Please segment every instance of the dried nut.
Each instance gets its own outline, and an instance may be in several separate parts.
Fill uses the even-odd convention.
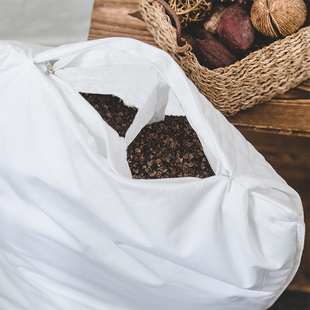
[[[194,38],[202,40],[207,38],[211,38],[213,39],[214,37],[211,32],[208,31],[203,28],[200,27],[194,24],[193,24],[187,28],[188,33],[192,35]]]
[[[279,38],[282,36],[284,37],[298,31],[299,28],[301,28],[305,21],[307,16],[307,8],[305,2],[302,0],[255,0],[251,8],[251,20],[255,28],[261,33],[266,36],[274,38]]]
[[[250,48],[253,43],[255,36],[255,30],[251,22],[249,13],[248,13],[244,4],[236,3],[226,8],[220,19],[218,27],[218,33],[221,39],[221,41],[227,48],[233,52],[240,53],[244,53]]]
[[[232,64],[237,61],[236,57],[222,44],[214,39],[209,38],[202,40],[196,39],[196,45],[195,54],[197,58],[201,65],[206,67],[212,70],[216,68],[228,66]]]
[[[212,33],[217,33],[218,24],[221,17],[226,7],[222,5],[218,5],[213,8],[211,12],[211,16],[205,21],[203,25],[204,29]]]

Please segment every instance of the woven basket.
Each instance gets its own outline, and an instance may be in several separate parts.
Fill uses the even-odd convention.
[[[210,70],[200,65],[196,57],[192,52],[191,46],[187,43],[183,46],[178,46],[176,28],[173,27],[170,17],[166,13],[164,7],[154,0],[142,0],[140,3],[140,10],[149,30],[153,36],[156,43],[174,58],[203,95],[207,97],[210,102],[225,115],[228,116],[235,114],[239,111],[250,108],[259,103],[268,100],[278,94],[282,94],[291,88],[293,88],[310,77],[310,26],[304,27],[297,32],[280,40],[278,40],[265,47],[250,54],[241,60],[227,67]]]

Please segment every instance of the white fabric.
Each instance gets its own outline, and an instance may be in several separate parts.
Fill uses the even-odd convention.
[[[253,147],[200,93],[170,56],[161,50],[132,39],[111,38],[51,48],[6,40],[0,44],[0,309],[21,310],[88,310],[92,309],[175,310],[267,309],[289,284],[298,269],[304,242],[303,212],[300,198]],[[132,179],[126,158],[126,147],[146,123],[163,119],[167,104],[182,110],[197,134],[216,175],[203,179],[193,177],[150,180]],[[97,90],[119,96],[128,104],[134,105],[136,100],[140,109],[125,138],[121,138],[77,91],[91,92]],[[52,63],[55,74],[46,75],[46,60]]]
[[[85,0],[81,1],[71,0],[0,0],[0,40],[19,40],[32,43],[53,46],[87,40],[89,33],[94,0]]]

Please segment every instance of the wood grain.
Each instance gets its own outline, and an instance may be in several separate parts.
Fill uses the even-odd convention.
[[[107,1],[99,0],[95,2],[89,36],[89,40],[110,37],[130,37],[158,47],[152,36],[147,29],[145,22],[143,21],[139,11],[138,2],[133,0],[119,1]]]
[[[278,97],[255,106],[253,108],[242,111],[233,116],[232,116],[227,119],[239,129],[246,128],[257,131],[300,136],[310,137],[310,100],[306,99],[286,99],[284,95],[284,100]]]

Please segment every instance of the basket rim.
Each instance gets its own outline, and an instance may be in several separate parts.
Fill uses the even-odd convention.
[[[301,28],[296,32],[284,38],[279,39],[262,48],[249,53],[248,55],[228,66],[214,69],[209,69],[199,64],[198,59],[197,61],[200,66],[200,69],[204,72],[212,72],[222,74],[229,74],[229,72],[233,69],[238,68],[247,63],[248,61],[253,59],[254,57],[259,56],[263,53],[265,54],[269,51],[273,50],[278,46],[284,43],[296,38],[297,36],[301,35],[306,32],[309,32],[309,36],[310,34],[310,25]],[[186,45],[181,48],[177,48],[178,53],[184,53],[185,48],[186,49],[188,53],[189,52],[197,59],[195,55],[192,51],[192,48],[186,41]],[[310,51],[310,45],[309,47],[309,53]],[[172,25],[171,26],[174,28]]]

